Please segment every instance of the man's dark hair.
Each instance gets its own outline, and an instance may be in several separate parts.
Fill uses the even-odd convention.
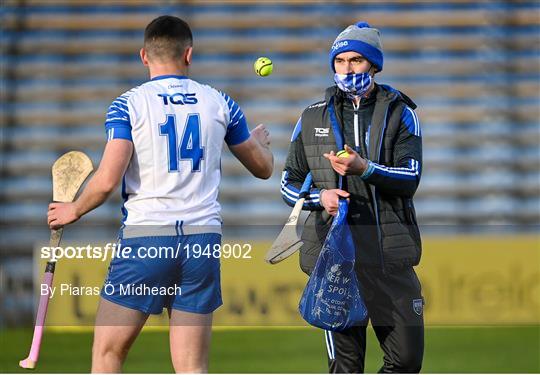
[[[144,47],[150,58],[156,58],[160,60],[175,60],[181,58],[186,48],[193,45],[193,38],[191,30],[188,24],[180,18],[173,16],[165,15],[157,18],[150,22],[145,29],[144,38]]]

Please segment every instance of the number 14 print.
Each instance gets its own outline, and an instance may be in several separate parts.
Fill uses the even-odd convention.
[[[201,144],[201,129],[199,113],[188,114],[179,146],[177,140],[177,136],[176,119],[174,115],[168,115],[165,123],[159,124],[159,131],[161,136],[166,136],[168,143],[168,166],[169,172],[179,172],[179,160],[191,160],[192,172],[200,172],[201,162],[204,158],[204,149]]]

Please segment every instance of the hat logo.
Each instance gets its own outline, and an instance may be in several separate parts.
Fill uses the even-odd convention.
[[[334,51],[338,49],[343,47],[348,46],[348,41],[341,41],[336,43],[332,46],[332,50]]]

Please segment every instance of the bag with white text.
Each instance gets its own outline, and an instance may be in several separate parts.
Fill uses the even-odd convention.
[[[347,220],[348,204],[346,200],[340,198],[338,211],[327,236],[314,269],[305,288],[299,304],[299,310],[302,316],[309,324],[326,330],[341,331],[353,326],[358,325],[367,317],[367,309],[360,293],[358,280],[354,269],[355,261],[355,247]]]

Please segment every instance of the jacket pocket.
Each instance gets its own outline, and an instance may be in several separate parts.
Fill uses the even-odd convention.
[[[421,239],[419,230],[416,218],[416,214],[412,200],[407,198],[403,198],[403,202],[405,217],[411,235],[414,240],[419,248],[421,248]]]

